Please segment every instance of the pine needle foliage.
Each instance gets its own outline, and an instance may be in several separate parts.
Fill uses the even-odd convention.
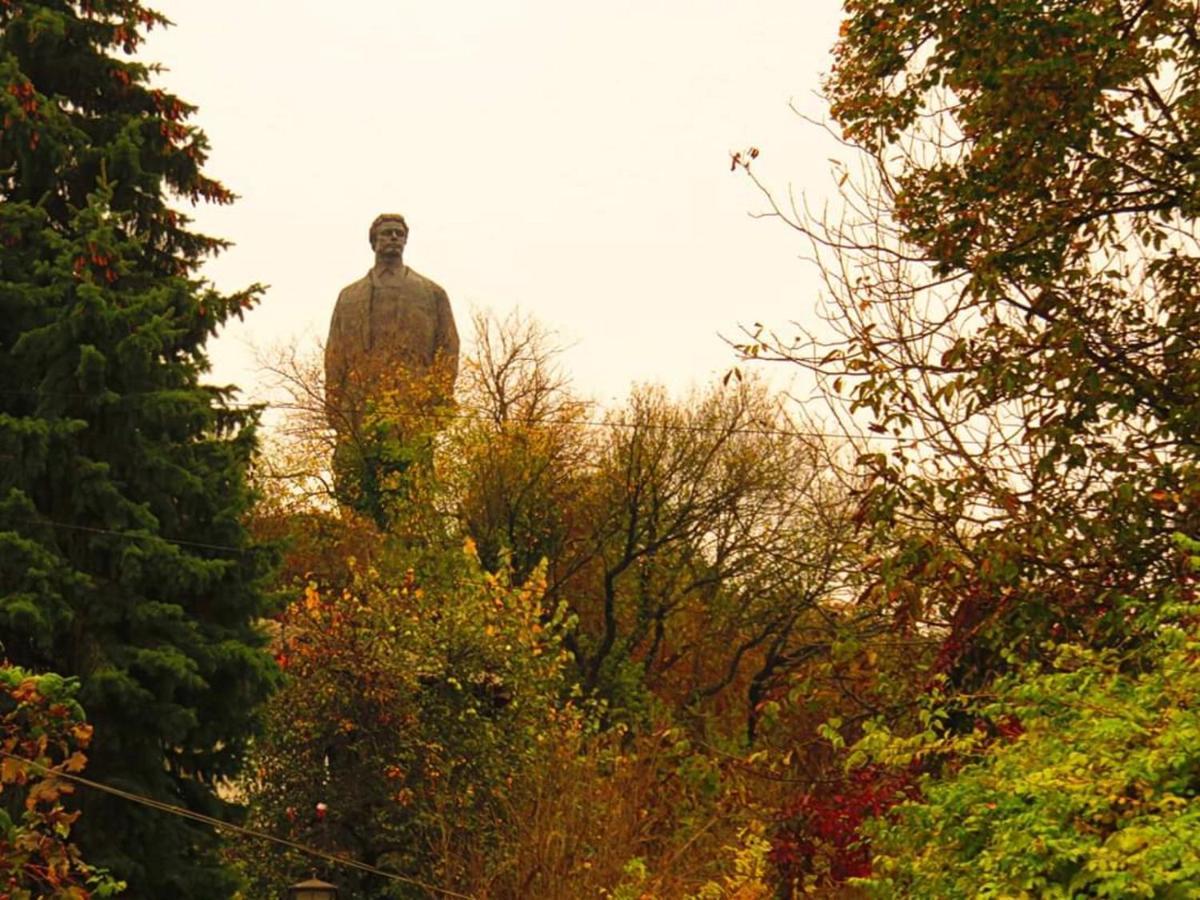
[[[154,70],[133,56],[146,31],[167,21],[134,0],[0,0],[0,443],[0,638],[5,656],[25,668],[77,677],[95,729],[89,774],[100,781],[216,816],[231,813],[216,787],[236,770],[275,671],[253,624],[263,611],[262,579],[270,568],[271,550],[252,545],[240,521],[251,500],[245,473],[255,446],[255,414],[230,406],[231,390],[204,386],[205,344],[224,322],[253,304],[259,288],[224,296],[196,277],[197,268],[224,242],[195,233],[174,205],[183,200],[228,203],[233,195],[201,172],[207,147],[204,135],[187,121],[194,108],[150,84]],[[128,897],[220,898],[231,895],[236,885],[218,861],[216,835],[185,822],[115,800],[84,794],[76,834],[87,859],[129,882]]]

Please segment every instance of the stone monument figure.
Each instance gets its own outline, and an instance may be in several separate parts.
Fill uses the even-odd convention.
[[[369,238],[376,262],[367,275],[344,288],[338,296],[325,349],[326,404],[331,423],[340,434],[353,428],[357,412],[373,392],[396,386],[403,376],[429,376],[437,380],[442,399],[450,399],[458,365],[459,340],[449,300],[444,289],[407,266],[403,260],[409,229],[402,215],[382,214],[370,225]]]

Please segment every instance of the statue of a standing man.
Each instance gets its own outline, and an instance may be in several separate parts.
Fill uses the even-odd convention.
[[[334,310],[325,351],[326,398],[332,425],[340,433],[352,428],[363,403],[375,392],[397,386],[401,375],[434,377],[440,386],[441,399],[449,399],[457,371],[459,340],[448,297],[441,287],[404,264],[403,259],[409,228],[401,214],[382,214],[375,219],[369,230],[370,244],[375,253],[375,264],[366,276],[341,290]]]

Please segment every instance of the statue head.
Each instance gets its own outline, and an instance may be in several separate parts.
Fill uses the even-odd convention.
[[[408,227],[404,217],[398,214],[390,214],[386,213],[378,216],[371,225],[369,231],[370,244],[377,257],[392,258],[401,258],[406,244],[408,233]]]

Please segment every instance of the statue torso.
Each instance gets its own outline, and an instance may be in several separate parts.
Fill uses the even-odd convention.
[[[439,308],[446,295],[438,285],[406,266],[394,272],[380,274],[376,270],[342,290],[339,296],[331,324],[329,345],[339,344],[341,355],[365,355],[382,363],[403,363],[409,366],[429,367],[439,347]]]
[[[326,402],[340,411],[330,419],[353,421],[361,404],[374,393],[404,382],[405,374],[424,374],[437,366],[438,382],[445,381],[444,393],[451,396],[457,368],[459,342],[449,301],[442,287],[405,266],[389,272],[374,268],[367,275],[341,290],[332,317],[325,350]]]

